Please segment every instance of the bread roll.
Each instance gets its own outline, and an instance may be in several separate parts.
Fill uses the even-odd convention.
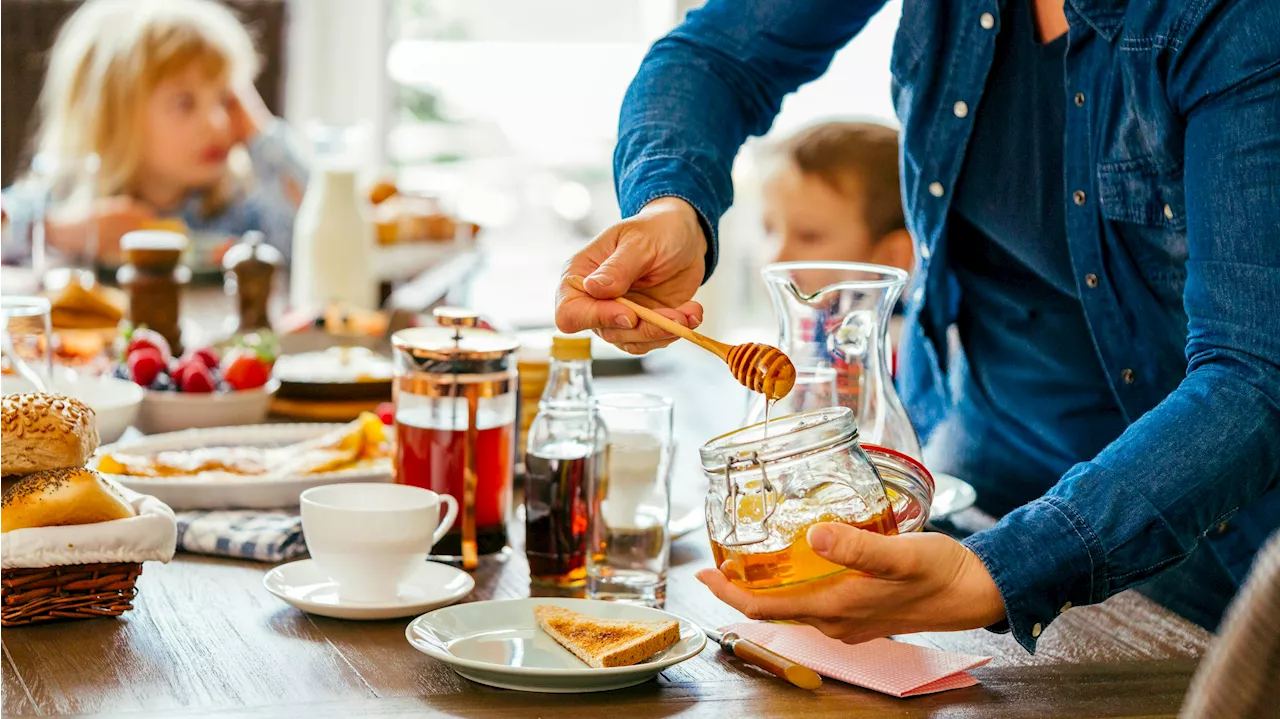
[[[0,514],[0,532],[35,527],[87,524],[132,517],[136,514],[132,506],[116,488],[98,472],[83,468],[65,468],[38,472],[22,478],[4,492]]]
[[[2,425],[0,429],[0,475],[24,475],[43,470],[67,467],[82,467],[97,448],[99,442],[95,414],[91,408],[74,398],[55,394],[28,393],[5,396],[2,401]]]

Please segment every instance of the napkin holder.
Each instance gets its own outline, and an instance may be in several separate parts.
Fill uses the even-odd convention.
[[[174,555],[176,527],[173,511],[159,499],[120,487],[120,491],[135,509],[135,517],[91,524],[17,529],[0,535],[0,626],[8,627],[55,621],[118,616],[132,608],[132,602],[137,593],[136,583],[145,561],[168,561]]]

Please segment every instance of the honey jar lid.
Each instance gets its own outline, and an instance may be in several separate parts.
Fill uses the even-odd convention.
[[[591,341],[589,336],[562,335],[558,334],[552,338],[551,353],[551,359],[563,361],[586,360],[591,360]]]

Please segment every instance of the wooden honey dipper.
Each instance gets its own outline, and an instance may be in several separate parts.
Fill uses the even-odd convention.
[[[624,297],[614,299],[635,312],[640,318],[713,353],[728,364],[733,376],[742,384],[753,391],[763,393],[769,400],[777,400],[786,396],[794,386],[796,379],[796,370],[791,360],[777,348],[759,343],[746,343],[732,346],[712,339],[667,318],[650,309]],[[580,276],[569,276],[566,281],[572,288],[586,293],[583,280]]]

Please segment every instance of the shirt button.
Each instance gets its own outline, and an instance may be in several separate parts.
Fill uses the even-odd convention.
[[[1083,206],[1086,202],[1087,198],[1085,192],[1082,190],[1077,190],[1073,192],[1072,196],[1074,203],[1078,206]]]
[[[1072,607],[1072,602],[1068,601],[1059,609],[1059,613],[1064,613]]]
[[[912,303],[918,305],[922,302],[924,295],[924,287],[917,287],[912,294]]]
[[[1085,275],[1085,282],[1088,288],[1097,288],[1100,283],[1098,275],[1091,273]]]
[[[929,260],[931,253],[930,248],[926,242],[921,242],[919,246],[919,254],[922,260]]]
[[[942,197],[944,193],[944,189],[942,184],[938,182],[933,182],[928,185],[928,190],[932,196],[938,198]]]
[[[983,13],[980,17],[980,24],[983,29],[989,30],[994,28],[995,24],[995,17],[990,13]]]
[[[1174,212],[1169,204],[1164,204],[1163,210],[1164,216],[1168,219],[1173,219]]]
[[[959,118],[965,118],[968,113],[968,105],[963,101],[959,101],[954,104],[953,109],[955,116]]]
[[[1074,96],[1074,104],[1078,107],[1083,107],[1085,103],[1085,95],[1081,92],[1077,92]]]
[[[1131,369],[1127,368],[1122,370],[1121,375],[1123,382],[1128,385],[1133,385],[1136,381],[1136,373]]]
[[[1031,630],[1031,634],[1033,638],[1038,638],[1042,631],[1042,627],[1041,623],[1035,623]]]

